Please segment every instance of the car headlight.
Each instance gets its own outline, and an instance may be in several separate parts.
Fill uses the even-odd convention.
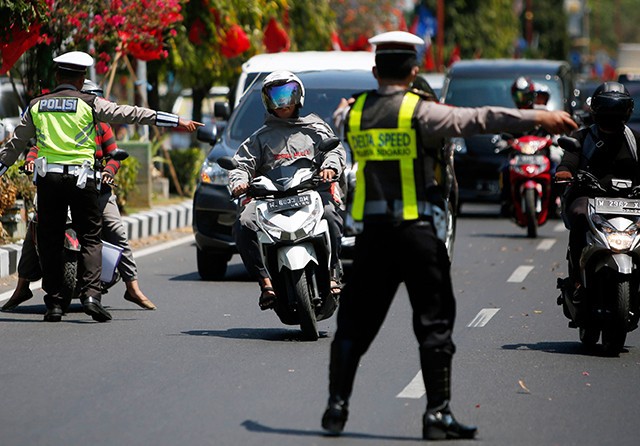
[[[218,164],[207,159],[202,165],[199,176],[202,183],[225,186],[228,185],[229,181],[228,171],[219,166]]]

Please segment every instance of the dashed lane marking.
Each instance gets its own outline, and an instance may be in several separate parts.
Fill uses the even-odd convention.
[[[547,251],[551,249],[551,247],[555,244],[556,240],[557,239],[545,239],[541,240],[536,249],[539,250]]]
[[[507,282],[513,282],[518,283],[523,281],[526,277],[534,268],[534,266],[526,265],[522,265],[517,268],[507,280]]]
[[[396,397],[399,398],[416,399],[420,399],[426,394],[423,378],[420,370],[415,377],[411,381]]]
[[[483,327],[488,323],[491,319],[501,308],[485,308],[480,311],[476,316],[467,326],[472,328]]]
[[[554,227],[553,231],[556,232],[562,232],[566,231],[566,229],[564,225],[564,223],[559,223]]]

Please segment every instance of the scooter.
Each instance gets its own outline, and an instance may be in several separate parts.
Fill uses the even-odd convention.
[[[495,153],[508,153],[508,182],[501,175],[501,188],[509,187],[509,196],[511,212],[511,216],[517,225],[527,228],[527,236],[532,239],[537,237],[538,227],[544,224],[549,217],[549,211],[553,202],[551,184],[551,170],[550,149],[553,144],[553,139],[549,136],[526,135],[516,138],[507,134],[503,134]],[[503,196],[507,194],[503,190]]]
[[[309,166],[309,160],[302,159],[289,165],[274,169],[265,175],[256,177],[251,182],[246,196],[256,199],[256,209],[258,230],[257,237],[264,263],[271,277],[277,298],[274,310],[281,322],[287,325],[299,325],[305,338],[314,341],[319,337],[317,322],[328,318],[335,312],[339,301],[330,291],[331,268],[330,263],[331,244],[327,222],[323,218],[323,204],[319,193],[315,190],[320,183],[316,166]],[[239,164],[231,157],[223,156],[216,161],[223,169],[234,170]],[[319,143],[317,150],[330,151],[340,143],[338,138],[329,138]]]
[[[578,171],[565,194],[570,193],[570,189],[576,187],[589,191],[588,210],[588,221],[587,244],[580,255],[580,274],[584,289],[581,293],[575,294],[574,284],[572,278],[558,279],[557,287],[562,291],[556,302],[562,306],[564,315],[570,320],[569,327],[579,329],[579,337],[584,346],[593,347],[602,336],[602,343],[605,353],[616,357],[624,347],[627,333],[637,328],[640,314],[640,193],[629,180],[613,179],[610,186],[605,187],[588,171]],[[561,137],[559,142],[563,148],[580,145],[574,138]],[[572,272],[571,253],[567,249],[567,259]]]

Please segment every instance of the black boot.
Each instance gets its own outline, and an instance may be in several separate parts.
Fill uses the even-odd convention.
[[[477,430],[476,426],[466,426],[456,421],[449,407],[450,395],[451,357],[449,353],[434,351],[421,351],[421,364],[427,397],[427,410],[423,419],[423,439],[432,440],[461,438],[466,439],[471,439],[475,437]]]
[[[63,313],[61,305],[61,300],[57,297],[49,295],[45,295],[44,300],[47,309],[44,315],[44,321],[51,322],[57,322],[61,321]]]
[[[348,402],[350,398],[357,369],[361,355],[361,353],[354,348],[352,341],[343,341],[334,340],[331,346],[331,350],[329,372],[329,392],[330,394],[328,404],[322,418],[322,427],[331,435],[339,435],[343,430],[348,417]]]
[[[112,317],[108,311],[101,305],[100,297],[86,297],[82,302],[83,307],[85,314],[90,315],[95,321],[100,322],[106,322],[112,319]]]

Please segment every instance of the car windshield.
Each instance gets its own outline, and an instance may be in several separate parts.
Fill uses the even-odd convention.
[[[334,132],[332,115],[342,98],[349,98],[357,92],[376,88],[376,82],[371,72],[335,72],[320,72],[301,73],[299,75],[306,89],[304,106],[301,112],[302,116],[311,113],[317,114],[333,128]],[[266,112],[260,96],[260,85],[255,86],[247,93],[236,110],[227,128],[229,139],[241,143],[263,124]]]
[[[464,107],[497,106],[514,108],[515,105],[511,95],[511,87],[514,77],[505,78],[455,78],[451,79],[444,100],[446,104]],[[534,82],[543,84],[547,86],[550,92],[550,98],[547,105],[550,110],[563,110],[563,105],[562,100],[563,96],[559,79],[555,78],[536,77],[529,76]]]

